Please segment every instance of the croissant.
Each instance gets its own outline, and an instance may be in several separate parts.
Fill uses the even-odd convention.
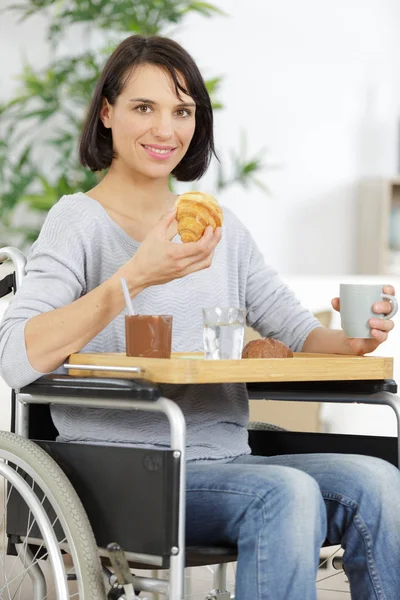
[[[244,348],[242,354],[242,358],[289,358],[293,357],[293,353],[289,347],[277,340],[270,338],[263,338],[248,342]]]
[[[223,221],[223,213],[217,200],[212,196],[206,193],[193,191],[180,195],[176,203],[177,209],[176,217],[178,224],[178,232],[183,243],[199,241],[202,236],[207,226],[212,226],[213,230],[222,225]]]

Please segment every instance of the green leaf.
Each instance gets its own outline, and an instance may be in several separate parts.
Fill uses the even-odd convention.
[[[218,76],[211,79],[205,80],[205,83],[207,90],[210,94],[216,92],[220,86],[222,81],[222,77]]]
[[[228,16],[223,10],[218,7],[207,2],[195,1],[190,2],[188,6],[183,12],[196,11],[210,18],[214,13],[221,16]]]
[[[244,175],[247,175],[252,173],[261,169],[262,167],[261,163],[257,160],[253,160],[248,163],[243,165],[242,167],[242,171]]]
[[[31,147],[32,146],[28,145],[23,152],[17,163],[18,170],[19,169],[20,169],[25,165],[29,163],[31,148]]]
[[[0,112],[3,113],[16,106],[20,104],[24,104],[28,101],[32,101],[32,96],[28,94],[20,96],[17,96],[13,99],[0,107]]]
[[[48,211],[55,203],[58,199],[55,195],[54,190],[51,191],[53,192],[48,194],[28,195],[21,197],[21,202],[24,202],[30,206],[30,207],[39,211]]]
[[[205,81],[205,85],[208,92],[210,96],[213,109],[216,110],[223,109],[223,104],[216,100],[214,96],[219,90],[223,77],[219,76]]]
[[[39,122],[43,122],[47,120],[55,114],[56,110],[52,108],[50,109],[42,109],[34,110],[30,112],[21,114],[19,117],[22,120],[26,120],[34,118],[38,118]]]
[[[269,196],[272,196],[270,188],[264,183],[257,179],[253,179],[253,184],[257,186],[259,188],[265,193]]]

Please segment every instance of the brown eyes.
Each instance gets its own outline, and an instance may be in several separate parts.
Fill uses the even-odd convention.
[[[142,114],[149,114],[151,113],[153,109],[150,105],[143,104],[138,106],[134,108],[134,110]],[[175,110],[175,114],[180,118],[184,118],[189,117],[192,115],[192,111],[188,109],[184,108],[183,108]]]
[[[176,112],[179,117],[187,117],[191,116],[192,113],[191,112],[189,109],[178,109]]]
[[[141,105],[140,105],[135,108],[136,111],[142,113],[142,114],[146,114],[151,111],[151,107],[148,105],[143,105],[145,104]]]

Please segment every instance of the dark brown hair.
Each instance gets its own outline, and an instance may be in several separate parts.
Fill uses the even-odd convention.
[[[192,181],[199,178],[206,172],[212,156],[215,152],[213,134],[213,116],[210,98],[199,70],[191,56],[177,43],[170,39],[158,36],[149,36],[133,35],[122,41],[109,58],[97,83],[80,139],[79,154],[81,164],[96,172],[108,168],[114,157],[111,129],[105,128],[100,118],[100,112],[104,97],[113,106],[125,86],[133,68],[141,64],[149,64],[158,66],[168,71],[171,76],[178,97],[180,91],[192,97],[196,105],[196,122],[194,134],[186,154],[172,173],[178,181]],[[179,75],[183,76],[185,87],[178,80]]]

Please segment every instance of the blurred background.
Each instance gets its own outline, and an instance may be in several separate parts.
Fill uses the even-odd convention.
[[[0,205],[2,225],[0,244],[9,242],[11,222],[15,229],[25,227],[28,241],[32,239],[43,212],[64,193],[92,186],[94,176],[77,168],[75,150],[79,127],[99,71],[112,48],[129,33],[163,33],[181,42],[197,61],[209,86],[215,107],[217,149],[221,159],[222,175],[215,160],[204,180],[193,185],[215,194],[247,224],[268,259],[280,272],[302,274],[352,274],[358,271],[357,237],[361,211],[358,202],[360,183],[367,178],[396,176],[399,160],[400,84],[400,4],[395,0],[217,0],[211,3],[182,0],[95,0],[0,0],[0,54],[3,63],[0,84]]]
[[[265,256],[309,309],[320,314],[331,327],[340,327],[338,315],[331,310],[330,299],[338,294],[340,281],[392,283],[400,289],[400,133],[400,4],[395,0],[217,0],[210,2],[182,0],[33,0],[0,0],[0,51],[2,70],[0,81],[0,245],[13,244],[28,251],[49,209],[64,194],[91,188],[97,177],[77,165],[76,145],[85,110],[105,60],[120,40],[133,33],[161,33],[176,39],[193,55],[207,83],[215,109],[216,146],[221,162],[214,161],[202,181],[191,184],[174,184],[178,193],[188,188],[207,190],[235,212],[249,228]],[[304,409],[276,416],[276,422],[293,427],[396,435],[396,423],[390,409],[324,406],[304,422]],[[400,370],[400,325],[376,353],[395,357],[395,378]]]

